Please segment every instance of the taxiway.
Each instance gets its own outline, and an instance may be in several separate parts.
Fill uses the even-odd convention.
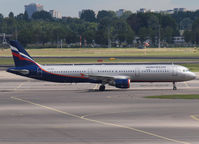
[[[185,83],[177,83],[178,90],[173,92],[171,83],[131,83],[131,89],[126,90],[122,90],[111,87],[108,87],[106,92],[99,92],[94,89],[98,87],[92,84],[61,84],[38,81],[16,76],[0,70],[0,143],[4,144],[17,143],[31,144],[33,143],[42,144],[46,143],[67,144],[85,144],[89,143],[96,144],[164,144],[198,144],[199,140],[199,100],[171,100],[149,99],[143,98],[146,96],[175,94],[199,94],[199,79]]]

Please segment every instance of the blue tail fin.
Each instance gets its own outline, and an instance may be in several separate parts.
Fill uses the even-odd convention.
[[[37,65],[37,64],[33,59],[26,51],[21,45],[18,41],[11,41],[9,42],[11,49],[12,53],[15,64],[15,67],[21,67],[30,66]]]

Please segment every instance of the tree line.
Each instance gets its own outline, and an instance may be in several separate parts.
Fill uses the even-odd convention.
[[[4,17],[1,13],[0,16],[0,33],[13,34],[13,39],[17,39],[25,45],[30,44],[39,44],[45,46],[48,44],[51,45],[56,45],[61,39],[63,43],[68,44],[74,44],[79,45],[81,40],[83,46],[94,46],[107,47],[108,43],[114,46],[136,46],[141,44],[145,42],[145,41],[149,41],[151,46],[157,47],[159,40],[165,44],[173,44],[173,36],[184,36],[186,43],[193,44],[199,44],[199,11],[191,12],[177,12],[173,14],[151,13],[133,13],[129,11],[124,12],[122,16],[118,17],[114,11],[107,11],[103,10],[99,11],[97,16],[93,10],[83,10],[81,13],[80,18],[65,17],[61,19],[56,19],[52,17],[49,13],[45,11],[37,12],[33,14],[30,20],[26,12],[15,16],[14,13],[10,12],[8,17]]]

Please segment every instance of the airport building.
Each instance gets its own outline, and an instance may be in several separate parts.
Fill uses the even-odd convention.
[[[61,13],[55,10],[51,10],[49,11],[52,17],[54,18],[61,19],[62,17]]]
[[[142,8],[136,12],[141,13],[146,13],[147,11],[147,9],[146,8]]]
[[[43,6],[39,4],[32,3],[28,5],[25,5],[25,10],[27,13],[30,19],[32,17],[33,13],[40,11],[41,11],[43,10]]]
[[[126,11],[125,9],[120,9],[117,11],[116,12],[117,17],[121,17]]]
[[[166,10],[164,11],[160,11],[161,14],[174,14],[174,10]]]
[[[141,8],[141,9],[136,12],[138,13],[142,13],[153,12],[157,12],[154,10],[143,8]]]
[[[185,8],[174,8],[174,12],[187,12],[187,9]]]
[[[173,40],[174,44],[180,44],[185,43],[185,41],[184,36],[177,36],[173,37]]]
[[[160,13],[165,14],[172,14],[180,12],[185,12],[189,11],[185,8],[173,8],[175,9],[171,10],[160,11]]]

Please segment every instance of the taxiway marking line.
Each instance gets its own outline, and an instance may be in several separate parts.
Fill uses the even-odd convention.
[[[98,88],[99,84],[96,84],[94,88],[92,89],[95,90]]]
[[[197,121],[199,121],[199,115],[190,115],[191,118]]]
[[[110,113],[96,113],[96,114],[87,114],[87,115],[82,115],[81,118],[91,117],[92,116],[102,115],[102,114],[110,114]],[[112,114],[112,113],[111,113]]]
[[[17,100],[22,102],[34,105],[42,108],[47,109],[51,111],[57,112],[65,115],[70,116],[84,120],[95,123],[100,124],[107,126],[109,126],[121,128],[130,130],[138,132],[144,134],[156,137],[157,138],[163,139],[171,142],[182,144],[191,144],[187,142],[186,142],[173,139],[169,138],[156,134],[142,130],[135,128],[123,125],[111,123],[109,122],[105,122],[97,120],[86,118],[83,116],[76,115],[71,113],[65,112],[51,107],[43,105],[36,103],[26,100],[14,97],[11,97],[11,99]]]
[[[17,86],[14,90],[16,91],[17,89],[21,88],[24,83],[23,81],[22,83]]]
[[[15,91],[19,89],[23,86],[25,82],[23,82],[20,84],[14,89]],[[30,80],[26,81],[29,82],[30,82]]]

